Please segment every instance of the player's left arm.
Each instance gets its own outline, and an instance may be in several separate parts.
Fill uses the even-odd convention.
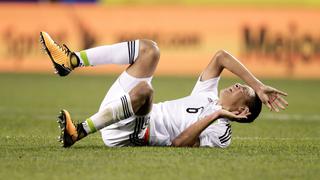
[[[206,129],[209,125],[219,118],[226,118],[230,120],[238,120],[243,118],[247,118],[247,116],[251,114],[250,113],[249,111],[243,111],[240,113],[236,111],[234,112],[230,112],[226,110],[222,109],[220,110],[215,112],[197,121],[193,124],[191,125],[187,128],[179,135],[172,141],[172,145],[170,146],[177,147],[199,147],[200,145],[200,141],[199,137],[202,131]]]
[[[265,85],[254,76],[242,63],[230,54],[223,50],[219,50],[215,55],[206,68],[202,73],[201,80],[205,81],[212,78],[220,76],[221,72],[225,69],[229,70],[240,78],[250,86],[254,89],[254,90],[258,95],[261,100],[268,108],[272,110],[279,111],[279,108],[284,109],[286,105],[288,105],[287,101],[280,96],[287,96],[287,93],[278,90],[272,87]]]

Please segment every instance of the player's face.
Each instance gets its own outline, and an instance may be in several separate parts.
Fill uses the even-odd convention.
[[[246,103],[249,99],[255,95],[255,94],[254,90],[250,87],[246,85],[243,85],[239,83],[237,83],[233,85],[220,91],[220,99],[221,103],[231,111],[239,110],[238,109],[238,108],[246,104]]]

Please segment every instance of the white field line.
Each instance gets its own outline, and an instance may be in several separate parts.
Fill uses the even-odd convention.
[[[297,120],[306,121],[304,120],[311,121],[320,121],[320,114],[311,114],[307,115],[303,114],[291,114],[281,113],[281,112],[276,114],[274,113],[267,113],[261,114],[260,118],[274,120]]]

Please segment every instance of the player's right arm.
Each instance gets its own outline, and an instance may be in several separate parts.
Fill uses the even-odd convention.
[[[191,125],[182,132],[172,141],[172,145],[170,146],[177,147],[197,147],[200,145],[200,141],[199,137],[203,130],[204,130],[212,123],[216,120],[220,118],[226,118],[230,120],[238,120],[243,118],[247,118],[247,116],[251,114],[250,113],[249,111],[242,111],[241,113],[234,111],[236,112],[230,112],[226,110],[222,109],[220,110],[215,112],[201,119],[200,119]]]
[[[289,105],[280,95],[287,96],[287,94],[272,87],[265,85],[254,76],[242,63],[230,54],[223,50],[219,50],[215,55],[206,68],[202,73],[201,80],[203,81],[211,79],[220,75],[225,68],[240,78],[245,82],[251,87],[252,87],[259,97],[263,103],[269,107],[269,109],[278,111],[278,108],[285,109],[285,108],[282,104]]]

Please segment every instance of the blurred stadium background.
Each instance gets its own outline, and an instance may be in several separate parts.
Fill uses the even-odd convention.
[[[274,77],[315,78],[320,77],[320,73],[318,69],[320,62],[320,52],[319,25],[314,20],[320,18],[320,12],[318,8],[319,1],[261,1],[243,0],[213,1],[205,0],[195,1],[189,0],[173,2],[169,1],[125,0],[106,0],[102,1],[86,0],[66,0],[61,2],[37,1],[17,1],[25,3],[2,3],[0,7],[0,14],[2,18],[0,26],[0,71],[8,71],[12,72],[21,71],[51,71],[50,64],[43,60],[44,56],[39,50],[38,39],[36,33],[42,30],[47,31],[55,38],[70,45],[72,49],[79,50],[99,45],[138,38],[148,38],[157,41],[162,51],[161,61],[157,74],[182,74],[194,75],[199,73],[207,63],[216,50],[225,49],[241,59],[254,73],[261,77]],[[102,68],[99,72],[119,72],[122,68],[111,66],[106,68]]]
[[[320,115],[319,111],[320,89],[320,1],[314,0],[257,0],[179,0],[175,1],[165,0],[37,0],[0,0],[0,120],[1,124],[0,129],[0,179],[93,179],[210,179],[214,178],[225,179],[317,179],[320,175]],[[205,67],[216,50],[225,49],[240,59],[255,74],[265,82],[289,93],[288,100],[290,104],[287,110],[279,114],[269,112],[265,109],[257,122],[250,126],[233,124],[233,144],[227,150],[207,149],[133,148],[113,149],[105,148],[98,134],[92,136],[68,150],[61,149],[55,139],[58,133],[54,118],[61,107],[71,111],[77,120],[82,120],[95,112],[105,94],[106,90],[125,67],[109,66],[76,70],[69,78],[61,78],[54,76],[50,61],[39,48],[39,31],[46,31],[60,43],[66,43],[71,49],[76,50],[138,38],[146,38],[156,40],[161,50],[161,60],[153,83],[156,93],[155,102],[181,97],[188,94],[201,70]],[[236,81],[232,75],[225,73],[220,87],[224,87]]]

